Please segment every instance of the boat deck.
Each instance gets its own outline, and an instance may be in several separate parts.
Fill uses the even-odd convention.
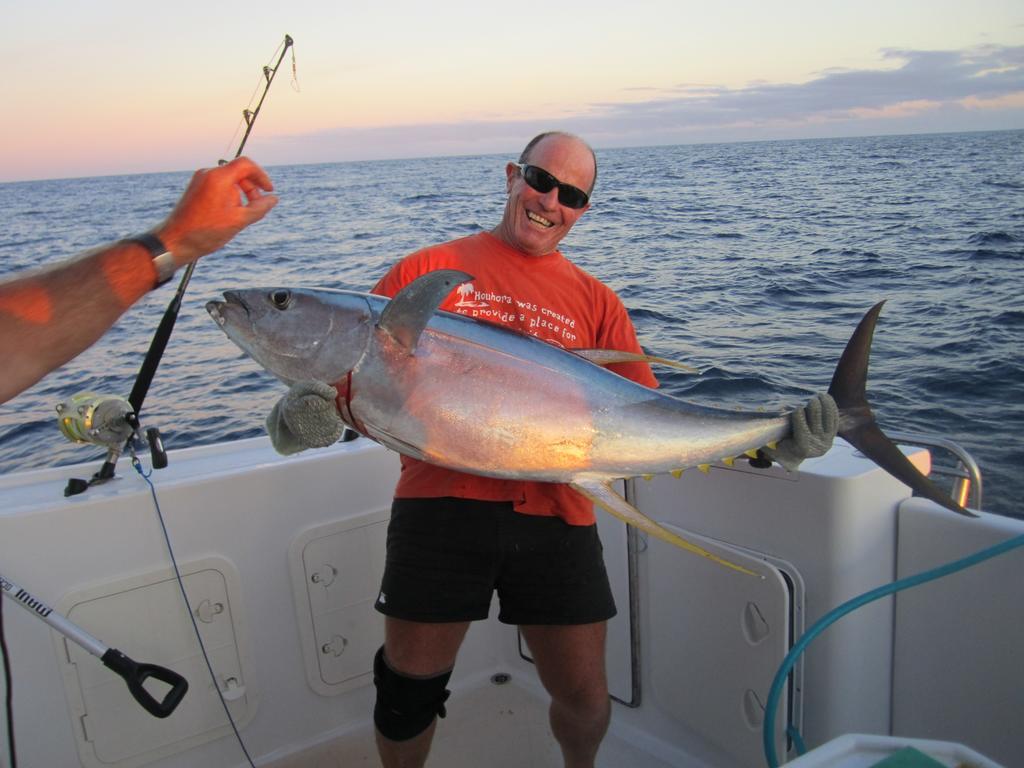
[[[497,685],[486,677],[464,686],[455,686],[447,706],[449,717],[439,721],[427,766],[443,766],[450,768],[562,768],[561,752],[548,727],[546,695],[514,680]],[[281,758],[267,764],[266,768],[343,768],[381,765],[376,750],[372,723],[368,719],[365,723],[328,741]],[[597,760],[597,768],[620,768],[625,765],[640,768],[670,768],[671,764],[645,752],[616,733],[614,727],[603,742]]]

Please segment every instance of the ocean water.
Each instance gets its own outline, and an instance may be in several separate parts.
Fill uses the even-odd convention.
[[[664,390],[695,402],[751,408],[793,407],[827,386],[843,346],[862,314],[879,300],[887,300],[875,335],[868,391],[879,421],[888,430],[945,436],[971,451],[983,470],[986,510],[1020,516],[1024,482],[1017,455],[1024,445],[1024,131],[675,146],[598,151],[600,170],[592,207],[563,243],[563,253],[616,289],[629,309],[645,349],[695,366],[697,374],[657,369]],[[395,260],[420,247],[494,227],[504,206],[503,155],[270,167],[281,202],[269,216],[198,265],[165,356],[143,408],[143,426],[158,426],[169,449],[261,435],[264,417],[284,389],[229,342],[205,312],[204,304],[225,289],[263,285],[310,285],[367,290]],[[188,181],[188,172],[0,184],[0,268],[4,273],[41,264],[149,228],[164,217]],[[54,404],[80,391],[127,395],[176,282],[133,307],[97,345],[0,408],[0,473],[102,459],[101,449],[67,443],[57,430]]]

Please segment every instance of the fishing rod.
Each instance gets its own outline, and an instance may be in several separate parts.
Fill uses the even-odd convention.
[[[108,449],[104,463],[89,481],[73,478],[69,480],[64,491],[65,496],[75,495],[114,477],[117,460],[123,452],[129,450],[140,429],[139,417],[144,401],[166,348],[178,316],[184,295],[196,266],[196,260],[188,265],[154,335],[127,400],[117,397],[82,393],[57,406],[60,430],[72,441],[95,443]],[[278,69],[286,54],[293,44],[293,39],[286,34],[276,63],[263,66],[264,88],[254,109],[245,108],[242,113],[246,128],[234,157],[241,155]],[[167,467],[167,457],[156,427],[145,430],[154,469]],[[218,164],[223,165],[229,161],[221,159]]]
[[[166,718],[174,711],[188,690],[187,680],[174,671],[158,665],[137,662],[118,650],[107,646],[19,586],[0,575],[0,591],[8,598],[101,660],[104,665],[116,673],[125,681],[132,696],[147,711],[157,718]],[[151,678],[171,686],[162,699],[157,699],[146,690],[144,683]]]

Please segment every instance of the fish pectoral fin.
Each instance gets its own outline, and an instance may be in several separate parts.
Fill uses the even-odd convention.
[[[378,429],[371,425],[364,424],[365,436],[389,449],[406,456],[422,461],[428,459],[419,448],[405,441],[395,437],[383,430]]]
[[[725,567],[750,575],[759,575],[749,569],[724,559],[664,528],[631,505],[606,483],[598,481],[582,481],[569,483],[572,488],[620,520],[677,547],[709,559]]]
[[[664,358],[645,354],[618,350],[600,349],[569,349],[568,351],[593,363],[604,366],[612,364],[623,363],[641,362],[666,366],[692,373],[698,372],[693,367]]]
[[[458,270],[445,269],[428,272],[402,288],[388,304],[382,312],[379,327],[386,332],[411,354],[415,350],[419,337],[436,310],[456,286],[471,280],[473,276]]]

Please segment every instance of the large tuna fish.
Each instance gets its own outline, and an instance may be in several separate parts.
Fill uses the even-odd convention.
[[[400,453],[446,467],[485,476],[565,483],[624,521],[680,547],[744,571],[654,523],[612,490],[610,483],[619,478],[671,472],[734,457],[782,440],[791,432],[788,413],[741,412],[695,405],[623,378],[595,363],[633,361],[643,356],[599,350],[568,351],[499,326],[436,309],[453,288],[472,277],[456,270],[438,270],[416,279],[391,300],[377,295],[322,289],[267,288],[225,292],[225,302],[208,302],[207,309],[226,334],[258,363],[287,384],[314,378],[336,386],[343,420],[359,432]],[[853,335],[838,365],[829,391],[840,407],[840,435],[914,490],[953,510],[964,512],[943,491],[922,475],[878,429],[864,395],[868,356],[880,304],[869,310]]]

